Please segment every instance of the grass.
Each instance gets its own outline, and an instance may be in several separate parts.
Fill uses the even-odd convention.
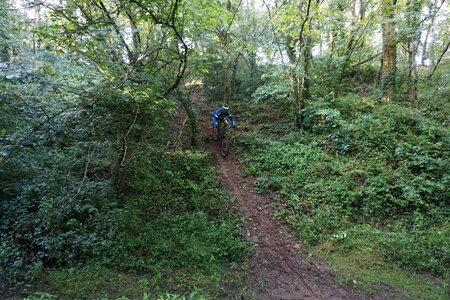
[[[379,249],[373,249],[368,246],[355,249],[351,251],[342,251],[336,243],[329,242],[315,247],[311,249],[314,255],[326,259],[335,272],[335,278],[339,283],[370,294],[384,295],[390,299],[408,299],[443,300],[448,299],[449,292],[448,282],[428,275],[415,273],[400,269],[390,264],[384,263]]]
[[[141,297],[146,292],[145,287],[140,284],[139,276],[133,274],[116,272],[102,267],[91,267],[78,268],[63,270],[56,270],[51,272],[41,280],[39,284],[43,287],[42,291],[65,298],[91,299],[123,295],[128,297],[135,298]]]
[[[234,266],[224,266],[205,272],[205,270],[181,269],[169,272],[166,268],[152,274],[135,274],[124,272],[119,272],[102,267],[95,267],[88,267],[65,270],[57,270],[50,272],[39,281],[40,288],[36,290],[28,299],[39,299],[43,295],[54,295],[58,297],[70,299],[155,299],[182,299],[182,295],[189,299],[206,299],[207,295],[213,298],[228,297],[241,294],[245,290],[244,281],[245,268]]]

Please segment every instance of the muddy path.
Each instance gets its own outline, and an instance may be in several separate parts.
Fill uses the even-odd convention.
[[[239,165],[231,147],[229,157],[225,158],[220,156],[218,151],[219,143],[213,140],[212,135],[210,111],[198,110],[202,136],[202,144],[205,149],[214,153],[217,167],[226,186],[234,197],[238,200],[240,208],[246,219],[243,225],[243,230],[248,239],[253,242],[253,251],[250,259],[247,280],[251,293],[258,299],[382,299],[378,297],[369,297],[339,286],[331,277],[330,270],[324,264],[307,260],[307,254],[293,231],[287,226],[270,215],[271,200],[266,196],[257,193],[254,187],[254,178],[244,177],[242,169]]]

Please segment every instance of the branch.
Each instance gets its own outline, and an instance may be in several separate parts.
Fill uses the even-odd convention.
[[[138,113],[139,111],[138,107],[136,110],[134,119],[132,123],[129,127],[124,137],[123,136],[124,146],[124,151],[121,163],[120,164],[121,167],[123,167],[125,166],[125,162],[127,151],[127,138],[129,134],[137,119]]]
[[[238,5],[233,14],[232,18],[229,23],[227,29],[225,30],[225,34],[227,34],[229,30],[232,25],[237,14],[242,3],[242,0],[240,0],[240,1]]]
[[[371,57],[370,57],[367,59],[363,61],[361,61],[351,66],[350,68],[353,68],[357,66],[361,65],[370,61],[376,58],[381,56],[382,54],[383,53],[379,53],[375,55]]]
[[[303,33],[304,29],[306,23],[309,18],[310,14],[311,0],[308,0],[308,4],[305,18],[303,22],[302,21],[301,29],[299,35],[299,39],[302,40]]]
[[[176,79],[173,85],[169,87],[163,95],[165,97],[173,90],[178,86],[186,70],[187,65],[187,61],[188,47],[182,36],[178,30],[175,24],[175,20],[176,14],[178,7],[179,0],[175,0],[172,10],[171,17],[171,23],[167,20],[162,20],[158,18],[154,11],[153,11],[146,6],[141,3],[137,0],[130,0],[130,3],[133,3],[149,14],[150,16],[156,24],[162,25],[172,29],[176,37],[180,42],[182,44],[183,52],[180,56],[180,63],[178,67],[178,72],[176,76]]]
[[[182,124],[182,126],[180,130],[179,137],[178,135],[177,143],[174,145],[176,149],[178,145],[182,145],[182,140],[181,140],[185,125],[189,117],[186,117]]]
[[[448,50],[450,45],[450,41],[448,41],[446,46],[442,52],[432,71],[428,76],[428,79],[432,79],[431,78],[435,72],[441,61],[443,57]]]
[[[102,9],[111,23],[119,37],[123,45],[126,49],[128,56],[128,57],[131,62],[132,58],[132,52],[129,47],[124,38],[117,24],[112,18],[109,12],[106,7],[102,1],[99,1],[100,8]]]
[[[87,178],[88,168],[90,161],[91,158],[90,155],[91,154],[90,149],[89,149],[87,157],[87,161],[85,167],[83,178],[78,187],[77,192],[69,201],[73,201],[80,193],[85,182]]]
[[[440,10],[445,2],[445,0],[441,0],[441,2],[439,6],[436,6],[434,10],[432,11],[430,6],[430,13],[419,22],[419,25],[421,25],[425,22],[430,19],[434,19],[435,18],[437,14]],[[436,3],[437,5],[437,0]]]
[[[308,2],[306,14],[305,18],[302,23],[301,28],[299,35],[299,41],[301,42],[301,46],[303,43],[303,34],[304,28],[310,16],[310,9],[312,0],[308,0]],[[300,55],[297,55],[297,58],[295,66],[297,67],[300,60]]]
[[[263,0],[263,2],[267,9],[269,17],[269,22],[271,23],[271,27],[274,35],[275,41],[277,45],[278,49],[279,50],[281,59],[283,64],[284,64],[284,57],[283,52],[281,48],[280,43],[279,43],[275,28],[274,27],[271,21],[273,17],[269,6],[265,1],[266,0]]]

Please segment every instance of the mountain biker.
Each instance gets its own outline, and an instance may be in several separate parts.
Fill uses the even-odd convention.
[[[227,117],[229,118],[232,124],[233,129],[234,128],[236,127],[236,123],[234,119],[229,110],[229,106],[227,104],[223,104],[223,106],[217,110],[216,110],[211,113],[213,117],[213,124],[215,128],[218,128],[218,125],[222,123],[225,128],[228,124]]]

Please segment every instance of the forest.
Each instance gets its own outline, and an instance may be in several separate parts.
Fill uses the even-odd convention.
[[[161,299],[448,299],[450,292],[450,128],[450,35],[449,2],[445,0],[0,0],[0,299]],[[231,154],[222,158],[214,137],[211,112],[220,108],[227,103],[238,126],[227,131]]]

